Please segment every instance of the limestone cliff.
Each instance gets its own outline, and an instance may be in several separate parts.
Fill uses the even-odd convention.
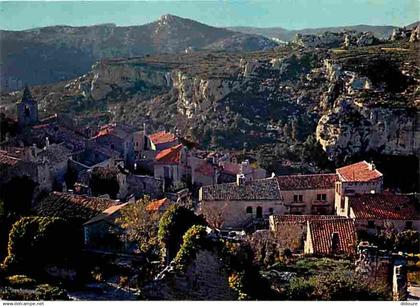
[[[349,152],[360,153],[372,151],[385,154],[408,155],[420,152],[420,134],[418,120],[420,112],[415,110],[374,107],[357,106],[351,99],[345,99],[337,102],[335,107],[326,114],[321,117],[316,129],[316,137],[324,149],[332,159],[349,154]]]

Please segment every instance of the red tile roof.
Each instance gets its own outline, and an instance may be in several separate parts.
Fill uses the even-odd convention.
[[[306,223],[307,221],[318,220],[340,219],[345,219],[347,218],[343,216],[331,215],[273,215],[269,217],[274,219],[272,220],[276,223],[286,222],[291,223],[302,223],[302,222]]]
[[[49,194],[36,205],[34,209],[37,214],[41,216],[60,217],[66,219],[74,220],[77,222],[83,223],[100,214],[107,209],[119,203],[113,200],[81,195],[76,195],[67,193],[53,192]]]
[[[379,219],[402,220],[420,220],[420,208],[414,199],[406,195],[384,194],[364,194],[362,195],[357,195],[349,197],[349,204],[353,211],[356,219]]]
[[[156,155],[155,159],[157,163],[162,164],[178,164],[180,161],[181,154],[181,150],[183,146],[184,145],[180,144],[173,147],[163,150]]]
[[[226,163],[222,165],[222,171],[226,173],[231,175],[235,175],[235,176],[240,173],[240,167],[241,165],[237,163]]]
[[[330,254],[335,253],[354,254],[357,240],[356,235],[356,231],[353,219],[331,219],[329,220],[315,220],[309,221],[309,227],[313,248],[314,254]],[[337,233],[338,237],[338,245],[334,253],[332,249],[332,238],[334,233]]]
[[[177,138],[174,134],[164,131],[159,131],[159,132],[149,135],[148,137],[152,143],[156,144],[154,145],[161,144],[171,142],[172,142],[178,139]]]
[[[333,173],[327,174],[321,174],[299,175],[294,175],[276,176],[281,190],[303,190],[326,189],[334,189],[335,183],[338,179],[337,175]]]
[[[97,134],[92,138],[96,139],[107,135],[113,135],[120,138],[124,139],[129,138],[134,131],[131,127],[123,125],[123,124],[110,123],[101,127]]]
[[[110,219],[114,218],[113,217],[119,210],[127,205],[127,203],[123,203],[125,204],[115,205],[110,207],[105,210],[100,214],[94,217],[85,223],[83,224],[86,225],[87,225],[98,222],[99,221],[105,220],[106,221],[111,221]]]
[[[370,164],[365,161],[362,161],[357,163],[346,166],[336,169],[337,174],[339,174],[341,180],[344,181],[362,182],[366,182],[378,179],[382,177],[382,173],[377,170]]]
[[[147,211],[159,211],[161,207],[162,207],[170,202],[169,199],[165,198],[162,199],[153,201],[147,205],[146,210]]]
[[[215,172],[215,166],[208,163],[204,163],[204,164],[197,168],[195,171],[202,174],[206,176],[214,176]]]

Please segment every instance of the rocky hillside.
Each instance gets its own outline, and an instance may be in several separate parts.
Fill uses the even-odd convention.
[[[420,106],[419,93],[420,77],[418,51],[418,42],[409,42],[408,38],[369,46],[350,45],[346,48],[308,48],[292,45],[263,52],[231,53],[203,51],[190,54],[171,54],[102,61],[94,66],[90,72],[71,81],[34,88],[34,93],[46,115],[56,112],[71,113],[73,117],[107,111],[114,120],[128,122],[139,127],[146,121],[152,129],[164,128],[171,129],[208,147],[244,150],[260,154],[264,148],[277,159],[281,158],[313,160],[316,149],[315,137],[331,160],[342,160],[351,156],[372,152],[383,154],[411,155],[419,152],[420,131],[418,122]],[[13,104],[19,97],[19,93],[2,96],[2,103],[13,110]]]
[[[380,39],[385,39],[389,38],[392,34],[393,30],[397,28],[393,26],[381,26],[359,25],[353,26],[332,27],[320,28],[311,28],[296,30],[290,30],[279,27],[257,28],[259,27],[230,27],[229,29],[231,30],[249,34],[260,35],[270,38],[274,38],[282,41],[287,42],[293,41],[297,34],[304,35],[317,35],[321,34],[325,32],[343,32],[347,31],[366,32],[370,32],[376,37]],[[409,25],[412,27],[415,25]]]
[[[140,56],[148,54],[167,53],[174,53],[204,49],[231,51],[249,51],[262,50],[273,47],[277,44],[262,36],[240,33],[225,29],[213,27],[192,20],[170,15],[165,15],[155,22],[139,26],[117,26],[113,24],[80,27],[60,26],[47,27],[21,31],[0,31],[0,54],[2,89],[12,89],[19,88],[23,83],[36,84],[45,84],[73,78],[89,71],[92,64],[101,59],[107,58]]]

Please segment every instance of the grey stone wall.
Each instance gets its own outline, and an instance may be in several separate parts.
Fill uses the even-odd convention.
[[[186,269],[185,272],[181,272],[169,271],[163,275],[162,279],[156,280],[145,289],[144,293],[148,299],[157,300],[237,300],[236,293],[229,287],[228,276],[221,259],[213,252],[206,250],[199,250],[196,257]]]

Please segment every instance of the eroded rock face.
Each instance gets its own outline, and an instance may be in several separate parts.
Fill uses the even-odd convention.
[[[228,275],[221,261],[214,252],[206,250],[199,250],[194,258],[184,272],[174,270],[163,275],[160,279],[153,282],[144,288],[144,293],[147,299],[156,300],[233,300],[237,299],[235,292],[229,286]]]
[[[172,75],[173,81],[173,85],[178,91],[178,108],[179,112],[188,118],[192,118],[197,111],[211,108],[227,95],[236,89],[237,89],[240,83],[235,80],[215,78],[207,79],[200,79],[202,78],[186,75],[179,71],[175,71]]]
[[[420,25],[418,25],[412,29],[408,29],[404,27],[395,29],[394,30],[391,36],[390,40],[393,41],[397,41],[399,40],[412,42],[416,42],[420,40]]]
[[[420,134],[417,125],[417,121],[420,113],[411,110],[373,107],[373,108],[356,105],[352,99],[339,99],[336,103],[334,108],[324,115],[320,119],[316,129],[316,137],[330,158],[336,158],[342,155],[361,152],[375,151],[386,154],[408,155],[420,150],[419,144]]]
[[[420,41],[420,25],[419,25],[413,29],[410,36],[409,42],[415,42]]]
[[[160,69],[155,69],[149,66],[137,66],[127,63],[125,64],[115,63],[100,62],[93,66],[90,76],[79,80],[78,85],[82,95],[90,98],[95,101],[103,100],[109,95],[119,91],[126,92],[124,91],[130,90],[139,92],[144,91],[152,87],[157,88],[168,89],[172,87],[172,81],[168,70]]]
[[[310,34],[306,35],[297,34],[295,41],[298,45],[307,48],[331,47],[339,47],[344,41],[344,33],[325,32],[320,35],[314,35]]]

